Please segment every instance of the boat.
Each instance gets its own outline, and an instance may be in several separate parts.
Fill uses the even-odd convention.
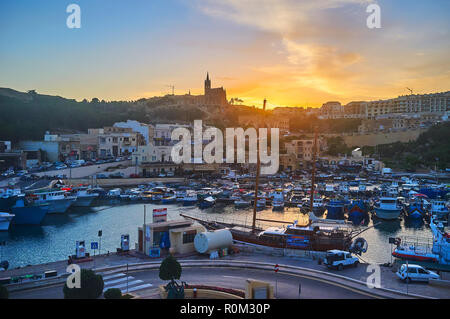
[[[179,214],[184,217],[195,220],[201,224],[207,229],[212,231],[220,229],[228,228],[232,234],[234,242],[238,243],[277,248],[283,248],[299,250],[324,251],[335,249],[345,250],[348,251],[352,245],[354,235],[351,227],[345,224],[345,221],[329,222],[326,220],[314,221],[310,219],[308,225],[298,225],[296,221],[286,227],[270,227],[266,229],[256,228],[254,230],[248,226],[222,222],[202,220],[198,218],[183,214]]]
[[[76,200],[72,205],[75,207],[87,207],[91,206],[92,203],[94,199],[95,199],[100,195],[97,193],[91,192],[89,188],[87,187],[80,187],[75,189],[74,190],[74,191],[76,195]]]
[[[245,200],[241,198],[242,199],[235,200],[234,202],[234,206],[237,208],[242,208],[247,207],[251,205],[251,201],[249,200]]]
[[[0,231],[7,231],[9,228],[10,224],[13,219],[15,215],[5,212],[0,212]]]
[[[11,208],[11,212],[15,215],[12,221],[14,223],[12,224],[40,225],[48,211],[50,205],[46,203],[35,203],[25,198],[19,198],[16,202]]]
[[[183,199],[183,206],[192,206],[196,204],[198,200],[197,194],[195,192],[191,191],[187,191],[186,194]]]
[[[272,197],[272,210],[276,211],[280,211],[284,210],[284,194],[282,189],[277,189],[273,192]]]
[[[437,221],[438,220],[448,220],[449,210],[449,209],[446,204],[445,200],[436,199],[438,200],[432,200],[431,203],[431,215],[435,217]]]
[[[20,189],[15,189],[7,188],[6,190],[2,189],[0,189],[0,211],[6,211],[10,210],[13,205],[15,204],[19,196],[23,195]]]
[[[161,201],[163,205],[164,204],[172,204],[176,203],[177,199],[176,195],[170,195],[172,196],[163,197]]]
[[[396,247],[392,254],[395,257],[400,259],[424,262],[431,262],[433,266],[440,265],[450,265],[450,233],[446,232],[443,224],[432,216],[430,224],[430,228],[433,236],[431,240],[423,240],[419,242],[417,238],[408,240],[407,239],[396,238]]]
[[[76,201],[76,197],[71,195],[67,192],[63,190],[58,190],[50,191],[46,190],[44,191],[40,191],[32,193],[31,196],[34,197],[35,201],[39,203],[48,203],[49,205],[48,213],[50,214],[57,213],[62,214],[66,212],[72,204]]]
[[[345,204],[342,200],[336,199],[332,199],[326,204],[327,214],[326,218],[328,219],[339,220],[343,220],[344,218],[344,210]]]
[[[381,197],[379,201],[374,206],[375,215],[379,218],[387,220],[391,220],[398,219],[401,213],[402,209],[397,200],[397,198],[389,197]]]
[[[314,196],[313,200],[312,211],[317,215],[321,215],[324,213],[325,209],[326,208],[322,197],[318,196]]]
[[[427,216],[427,211],[423,198],[416,196],[407,204],[406,204],[405,208],[406,216],[411,219],[417,220],[421,220]]]
[[[215,202],[216,204],[216,199],[214,197],[210,196],[207,197],[202,199],[199,204],[199,207],[202,209],[208,208],[214,206]]]
[[[362,200],[353,200],[349,206],[348,211],[348,220],[352,222],[355,225],[359,225],[365,220],[368,218],[368,207],[367,203]]]

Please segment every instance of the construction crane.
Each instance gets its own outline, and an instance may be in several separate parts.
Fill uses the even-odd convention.
[[[405,88],[408,89],[410,92],[412,96],[413,94],[413,90],[407,87]]]

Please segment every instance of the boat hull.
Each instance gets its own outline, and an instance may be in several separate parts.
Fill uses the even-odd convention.
[[[13,223],[19,225],[40,225],[42,221],[47,213],[50,205],[35,205],[33,206],[15,207],[13,206],[11,210],[13,215],[14,213]]]
[[[0,216],[0,231],[7,231],[9,228],[11,222],[14,216]]]
[[[387,220],[394,220],[399,218],[401,211],[400,209],[390,210],[378,208],[374,208],[376,217]]]
[[[51,214],[62,214],[66,212],[71,205],[75,202],[75,198],[71,199],[67,199],[53,200],[46,202],[49,204],[49,208],[48,213]]]
[[[76,201],[74,202],[72,206],[77,207],[90,207],[93,201],[96,197],[96,196],[86,196],[81,197],[77,197]]]

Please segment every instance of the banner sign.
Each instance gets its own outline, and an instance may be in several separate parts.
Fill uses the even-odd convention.
[[[153,209],[153,221],[154,223],[161,222],[166,222],[167,220],[167,208],[163,208],[159,209]]]
[[[287,245],[293,247],[297,247],[306,248],[310,246],[310,241],[308,237],[307,236],[289,235],[287,238]]]

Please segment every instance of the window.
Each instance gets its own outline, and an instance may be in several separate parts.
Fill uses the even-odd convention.
[[[183,233],[183,244],[191,243],[194,242],[195,234],[196,236],[196,231],[194,230],[192,231],[188,231]]]
[[[415,268],[409,268],[408,267],[407,272],[410,273],[416,274],[417,273],[417,269]]]

